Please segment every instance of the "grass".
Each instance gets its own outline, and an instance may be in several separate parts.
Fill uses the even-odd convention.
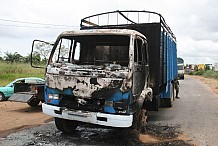
[[[30,64],[18,63],[10,63],[0,62],[0,86],[2,86],[6,85],[12,81],[18,78],[25,77],[37,77],[44,78],[44,69],[31,68]]]
[[[218,81],[218,72],[217,71],[207,70],[201,70],[197,71],[194,71],[188,74],[192,75],[196,75],[203,76],[203,77],[217,79]]]

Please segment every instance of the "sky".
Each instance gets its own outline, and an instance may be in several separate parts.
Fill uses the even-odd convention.
[[[7,51],[13,53],[17,52],[23,56],[26,56],[31,53],[31,47],[33,39],[38,39],[51,42],[55,40],[60,33],[67,30],[79,30],[80,20],[84,17],[104,12],[120,10],[140,10],[153,11],[161,14],[165,19],[167,24],[168,24],[175,35],[177,40],[177,53],[178,57],[182,57],[185,61],[186,64],[199,64],[204,63],[213,64],[218,61],[218,7],[217,9],[218,1],[216,0],[106,0],[31,0],[0,0],[0,56],[4,56]]]

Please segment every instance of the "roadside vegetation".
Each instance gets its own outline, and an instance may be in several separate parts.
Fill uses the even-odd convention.
[[[32,68],[30,64],[30,55],[26,56],[23,56],[17,53],[18,52],[13,53],[9,52],[5,52],[5,56],[2,57],[1,52],[0,53],[0,86],[4,86],[6,85],[12,81],[18,78],[25,77],[37,77],[44,78],[44,71],[45,70],[41,69]],[[36,64],[45,64],[46,60],[44,60],[41,58],[40,57],[40,53],[36,52],[33,55],[33,62]]]
[[[31,55],[23,56],[16,52],[15,53],[9,52],[8,51],[3,53],[0,48],[0,86],[4,86],[11,82],[12,81],[18,78],[25,77],[37,77],[44,78],[44,69],[35,68],[31,67],[30,62]],[[45,65],[47,61],[48,51],[44,48],[40,49],[40,47],[38,47],[33,53],[32,60],[34,65],[44,66]]]
[[[40,69],[34,68],[31,67],[30,63],[9,63],[1,61],[0,64],[0,86],[2,86],[6,85],[15,79],[23,77],[37,77],[44,78],[44,69]]]
[[[187,74],[192,75],[196,75],[201,76],[206,78],[210,78],[217,79],[218,81],[218,72],[217,71],[209,70],[199,70],[197,71],[192,71]]]

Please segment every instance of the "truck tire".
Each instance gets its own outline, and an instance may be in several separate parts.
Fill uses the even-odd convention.
[[[165,103],[165,107],[172,107],[173,105],[173,99],[171,98],[167,98],[163,100],[165,100],[164,103],[165,101],[164,105]]]
[[[34,98],[26,104],[30,105],[29,106],[33,107],[37,107],[40,101],[39,99],[35,98]]]
[[[140,112],[138,126],[138,130],[140,133],[145,131],[145,130],[147,123],[147,110],[145,109],[141,109]]]
[[[144,132],[147,124],[147,110],[145,109],[141,109],[139,113],[135,113],[134,116],[132,128],[135,129],[140,133]]]
[[[55,124],[58,130],[62,131],[64,133],[69,134],[73,132],[74,132],[78,125],[78,122],[76,121],[64,119],[58,118],[55,117]]]
[[[0,101],[4,101],[5,100],[5,96],[4,93],[0,92]]]
[[[171,85],[171,92],[170,90],[171,94],[170,92],[170,97],[166,98],[161,98],[160,101],[160,106],[163,107],[172,107],[173,106],[173,102],[175,98],[175,92],[174,94],[175,91],[173,83]]]
[[[149,101],[145,102],[145,106],[142,107],[146,107],[147,111],[158,111],[159,110],[160,102],[160,97],[155,95],[154,94],[152,101]]]
[[[172,107],[173,106],[173,102],[175,99],[175,93],[174,84],[171,84],[171,92],[170,90],[171,94],[170,92],[170,98],[166,98],[165,101],[165,106],[168,107]]]

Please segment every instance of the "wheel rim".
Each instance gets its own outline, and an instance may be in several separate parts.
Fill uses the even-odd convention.
[[[4,99],[4,97],[2,93],[0,93],[0,101],[3,101]]]

